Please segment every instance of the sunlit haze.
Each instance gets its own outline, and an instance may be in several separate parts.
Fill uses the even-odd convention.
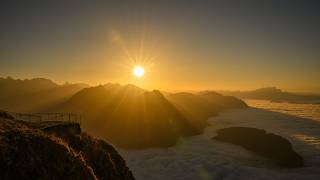
[[[60,83],[69,82],[80,82],[92,85],[104,84],[110,82],[125,84],[129,83],[136,84],[138,75],[132,77],[132,67],[136,64],[143,66],[148,75],[139,79],[140,86],[149,89],[178,90],[228,89],[237,90],[252,89],[269,86],[275,86],[285,90],[309,92],[320,92],[319,78],[320,74],[320,38],[319,3],[315,1],[266,1],[260,2],[251,0],[222,2],[218,1],[131,1],[79,1],[64,3],[60,1],[43,2],[35,1],[1,1],[0,8],[1,23],[0,36],[0,77],[27,78],[41,77],[48,78]]]

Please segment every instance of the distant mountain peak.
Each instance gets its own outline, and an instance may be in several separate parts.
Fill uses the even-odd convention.
[[[282,92],[282,90],[277,88],[278,87],[263,87],[265,88],[260,88],[253,91],[255,92]]]
[[[133,84],[129,84],[131,83],[127,84],[123,86],[124,88],[133,89],[144,91],[145,91],[145,90]]]
[[[220,94],[214,91],[206,90],[207,91],[203,91],[198,94],[205,95],[220,95]]]
[[[0,76],[0,80],[2,81],[13,82],[44,82],[53,84],[57,84],[55,83],[51,80],[44,78],[35,78],[27,79],[29,78],[23,79],[18,79],[18,78],[16,79],[9,76],[5,78],[1,78]]]

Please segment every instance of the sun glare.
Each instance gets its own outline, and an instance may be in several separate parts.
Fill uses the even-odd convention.
[[[141,66],[135,66],[133,69],[133,75],[138,78],[140,78],[144,76],[145,71],[143,67]]]

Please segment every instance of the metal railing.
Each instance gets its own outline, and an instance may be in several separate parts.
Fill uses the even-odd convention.
[[[42,122],[59,121],[72,122],[81,123],[82,117],[80,114],[72,113],[34,113],[30,114],[24,113],[11,112],[7,111],[1,111],[7,113],[12,116],[17,120],[27,121],[38,122]]]

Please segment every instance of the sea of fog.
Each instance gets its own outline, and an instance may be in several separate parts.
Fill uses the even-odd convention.
[[[252,107],[261,108],[273,111],[280,112],[306,118],[308,118],[320,121],[320,104],[306,104],[300,103],[302,104],[283,102],[274,102],[266,100],[251,100],[248,99],[244,100],[248,105]]]
[[[235,110],[230,110],[220,113],[219,116],[213,117],[208,120],[209,125],[205,130],[203,134],[186,138],[180,139],[176,146],[168,148],[156,148],[140,150],[119,150],[125,159],[128,165],[137,180],[192,180],[241,179],[315,179],[320,180],[320,125],[319,116],[315,117],[315,114],[319,113],[319,109],[315,110],[317,113],[311,110],[297,107],[305,107],[300,104],[293,104],[289,106],[276,104],[278,108],[273,108],[270,103],[265,107],[260,103],[246,102],[250,105],[259,104],[254,106],[265,109],[252,108]],[[306,167],[294,169],[284,169],[277,166],[271,161],[267,159],[254,154],[238,146],[226,143],[211,140],[216,134],[217,129],[233,126],[239,126],[260,128],[287,138],[292,143],[295,150],[302,155],[305,160]],[[305,117],[311,117],[315,119],[305,118]]]

